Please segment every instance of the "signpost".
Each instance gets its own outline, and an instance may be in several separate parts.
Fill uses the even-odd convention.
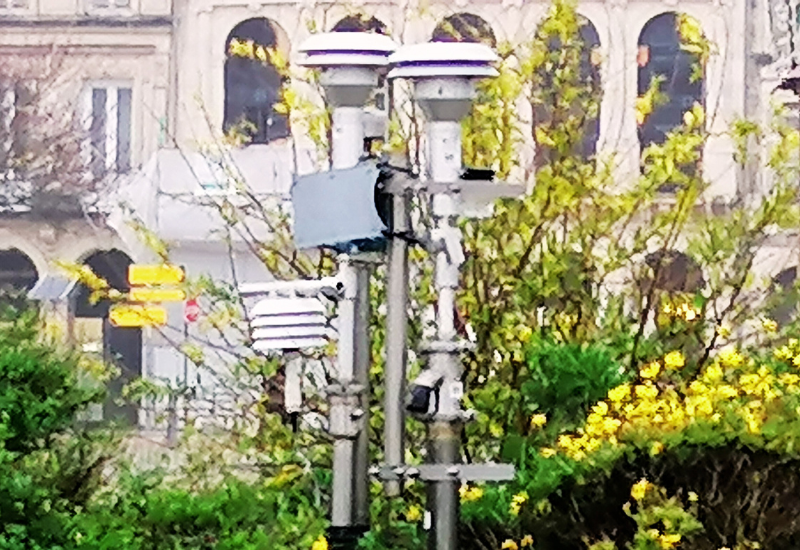
[[[131,302],[174,302],[183,301],[186,297],[185,291],[181,289],[167,288],[133,287],[130,291],[128,297]]]
[[[183,282],[185,278],[185,270],[181,267],[167,264],[157,265],[147,265],[131,264],[128,270],[128,282],[132,285],[136,286],[141,285],[160,285],[179,284]]]
[[[156,306],[147,306],[128,304],[116,304],[110,307],[109,315],[109,319],[112,324],[117,327],[132,328],[138,328],[148,326],[162,326],[166,324],[167,318],[167,313],[164,308]]]
[[[181,267],[167,264],[157,265],[147,265],[131,264],[128,269],[128,281],[131,287],[127,297],[129,302],[112,305],[109,312],[109,320],[116,327],[137,328],[167,325],[167,311],[162,307],[148,304],[159,304],[165,302],[176,302],[185,300],[186,294],[183,289],[162,285],[177,285],[183,282],[185,278],[185,270]]]

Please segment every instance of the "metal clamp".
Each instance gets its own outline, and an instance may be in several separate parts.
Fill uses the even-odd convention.
[[[379,466],[372,466],[369,474],[384,481],[397,481],[405,479],[419,479],[425,481],[447,481],[451,480],[470,481],[505,481],[513,479],[515,472],[515,467],[510,464],[424,464],[416,466],[403,465],[394,467],[385,465]]]
[[[423,342],[419,349],[419,353],[422,355],[441,354],[459,354],[468,351],[472,351],[476,348],[475,344],[466,340],[446,341],[448,340],[434,340]]]
[[[356,439],[363,428],[366,413],[361,407],[361,396],[365,390],[364,385],[354,384],[332,384],[326,387],[330,403],[328,434],[337,439]]]

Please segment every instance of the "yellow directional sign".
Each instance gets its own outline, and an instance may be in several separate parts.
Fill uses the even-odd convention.
[[[129,293],[129,300],[133,302],[174,302],[183,301],[187,298],[184,290],[171,288],[133,287]]]
[[[131,264],[128,269],[128,282],[132,285],[147,285],[170,284],[177,284],[183,282],[185,276],[185,272],[181,267],[167,264],[159,265],[147,265]]]
[[[117,304],[110,308],[109,317],[110,321],[114,326],[123,327],[164,326],[167,321],[167,313],[165,309],[161,307],[147,307],[139,305],[121,304]]]

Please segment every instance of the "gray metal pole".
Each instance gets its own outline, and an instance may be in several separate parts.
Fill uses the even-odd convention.
[[[404,405],[406,382],[407,342],[407,313],[409,277],[408,266],[408,245],[406,240],[396,237],[390,240],[388,256],[386,338],[385,393],[385,404],[384,408],[385,420],[384,443],[385,461],[389,467],[398,467],[404,463],[405,412]],[[408,231],[408,196],[403,192],[394,195],[392,201],[394,231],[398,233]],[[401,481],[385,481],[385,489],[387,496],[396,496],[400,494],[402,487]]]
[[[355,306],[354,341],[355,348],[354,361],[355,382],[362,388],[360,396],[360,411],[357,415],[362,426],[357,437],[354,460],[354,503],[353,524],[367,531],[369,526],[369,470],[370,466],[369,455],[369,376],[372,350],[369,331],[371,310],[370,303],[370,282],[371,268],[370,263],[359,261],[354,263],[357,280],[357,289]]]
[[[369,287],[370,267],[367,263],[343,256],[340,260],[340,274],[345,282],[344,297],[339,306],[339,342],[338,379],[343,395],[334,397],[339,403],[339,409],[331,419],[344,424],[356,421],[362,426],[353,438],[338,437],[334,442],[332,516],[331,524],[340,540],[331,541],[332,548],[356,548],[359,534],[369,525],[369,434],[368,430],[369,390],[368,386],[371,355],[369,332]],[[363,152],[363,107],[348,106],[335,106],[332,116],[332,162],[334,170],[352,168],[358,163]],[[361,393],[353,392],[354,382]]]
[[[351,400],[347,394],[347,390],[353,381],[355,357],[354,325],[356,317],[357,281],[357,272],[349,258],[340,258],[339,273],[344,284],[343,295],[338,304],[338,321],[339,331],[337,369],[335,374],[340,394],[330,395],[331,405],[331,430],[335,438],[333,446],[333,478],[331,524],[335,528],[346,528],[353,524],[353,474],[355,450],[355,439],[343,436],[350,432]]]
[[[436,257],[435,285],[437,292],[437,339],[435,348],[430,355],[431,367],[444,374],[440,389],[436,415],[428,427],[428,446],[434,464],[456,464],[460,462],[460,435],[463,419],[460,402],[462,396],[461,371],[455,326],[455,295],[459,282],[459,269],[463,259],[460,230],[455,226],[457,211],[453,197],[446,194],[433,195],[432,210],[436,225],[432,233],[441,241]],[[437,480],[430,484],[428,493],[432,508],[431,531],[428,538],[428,547],[432,550],[456,550],[458,542],[457,531],[459,511],[459,480]],[[456,182],[461,173],[461,121],[445,120],[429,120],[427,132],[430,158],[429,170],[431,179],[436,182]]]

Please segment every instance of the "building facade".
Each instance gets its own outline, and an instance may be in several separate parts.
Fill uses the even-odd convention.
[[[59,150],[60,155],[81,160],[75,180],[82,182],[80,202],[74,209],[62,208],[73,189],[63,183],[43,189],[22,187],[21,199],[0,206],[0,285],[26,289],[56,270],[53,261],[83,262],[124,291],[126,265],[155,259],[126,222],[135,218],[171,245],[171,257],[192,275],[206,274],[221,279],[258,280],[269,275],[242,238],[219,239],[223,224],[213,203],[215,196],[225,195],[218,156],[222,132],[240,126],[250,141],[230,154],[242,177],[260,195],[286,194],[294,174],[315,170],[316,151],[307,136],[292,134],[286,115],[274,107],[286,75],[278,59],[296,60],[298,45],[315,30],[346,30],[362,21],[404,43],[425,42],[452,26],[463,38],[515,43],[529,41],[550,5],[547,1],[493,0],[442,2],[438,0],[356,0],[349,2],[297,0],[0,0],[0,125],[13,143],[17,121],[27,112],[14,80],[42,80],[42,71],[20,79],[18,67],[31,67],[29,60],[57,59],[58,73],[38,87],[59,90],[55,97],[42,97],[48,113],[70,113],[73,150]],[[703,173],[711,185],[709,196],[731,201],[761,184],[733,161],[734,144],[720,135],[737,117],[765,120],[783,74],[795,66],[795,54],[799,49],[796,0],[609,0],[579,2],[579,11],[586,21],[584,37],[603,97],[590,151],[617,152],[621,176],[638,174],[641,149],[681,123],[685,109],[698,101],[706,107],[712,135],[703,154]],[[180,305],[171,306],[167,337],[109,326],[107,304],[91,305],[86,292],[78,287],[70,300],[74,334],[92,348],[121,363],[132,377],[141,374],[175,380],[187,374],[187,365],[173,344],[187,334]],[[698,82],[689,77],[691,57],[680,49],[676,23],[683,14],[692,17],[716,48]],[[653,75],[670,73],[668,100],[645,125],[637,124],[635,105]],[[778,263],[794,236],[777,238],[772,256],[762,258],[765,270],[777,273],[797,268]],[[6,189],[24,180],[8,165],[4,167]],[[375,102],[378,111],[387,109],[385,98]]]

